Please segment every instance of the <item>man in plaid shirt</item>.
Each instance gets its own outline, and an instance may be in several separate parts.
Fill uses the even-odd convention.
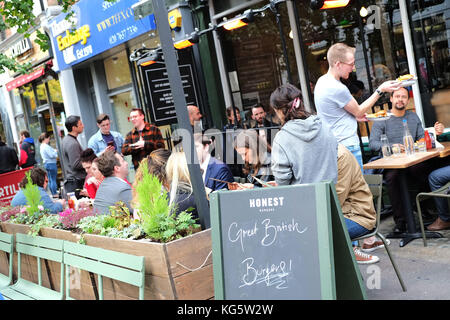
[[[122,149],[122,155],[132,155],[132,160],[135,170],[138,168],[140,161],[148,155],[154,150],[165,147],[161,132],[158,127],[146,122],[144,114],[142,110],[137,108],[131,109],[129,120],[134,124],[134,129],[127,134]]]

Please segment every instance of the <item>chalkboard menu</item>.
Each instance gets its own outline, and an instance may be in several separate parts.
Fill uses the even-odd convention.
[[[329,203],[329,185],[324,183],[235,191],[220,191],[210,194],[215,292],[216,299],[335,299],[336,297],[330,208]]]
[[[158,126],[176,123],[177,121],[176,112],[173,99],[167,72],[164,61],[155,63],[142,68],[146,91],[147,99],[150,105],[151,115],[152,121]],[[194,67],[191,54],[189,50],[177,51],[179,68],[187,105],[193,104],[198,106],[198,98],[195,77]]]

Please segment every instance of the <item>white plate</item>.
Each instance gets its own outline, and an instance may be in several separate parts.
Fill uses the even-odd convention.
[[[413,85],[417,80],[417,78],[413,78],[413,79],[402,81],[398,81],[400,82],[400,86],[403,87],[405,87]]]
[[[387,120],[391,117],[391,113],[387,113],[387,117],[379,117],[375,118],[369,117],[365,117],[370,121],[383,121]]]

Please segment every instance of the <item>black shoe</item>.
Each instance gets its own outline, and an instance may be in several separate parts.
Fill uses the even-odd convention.
[[[393,230],[393,233],[397,234],[401,233],[405,233],[406,231],[406,225],[396,225]]]

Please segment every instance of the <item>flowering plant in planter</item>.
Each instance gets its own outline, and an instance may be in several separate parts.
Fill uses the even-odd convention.
[[[80,220],[88,216],[92,216],[95,215],[95,214],[92,208],[88,207],[83,207],[85,208],[80,208],[76,210],[69,208],[59,213],[58,214],[58,220],[62,225],[63,229],[73,229],[77,228],[77,225]]]

